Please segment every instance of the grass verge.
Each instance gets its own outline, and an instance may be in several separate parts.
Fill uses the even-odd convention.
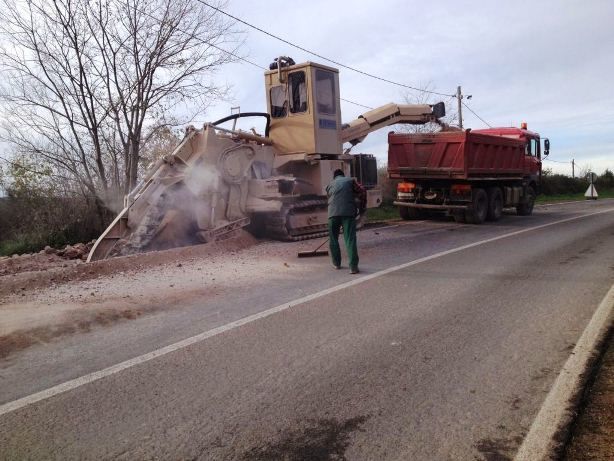
[[[9,256],[15,254],[22,254],[27,253],[36,252],[44,248],[45,244],[35,239],[31,240],[27,237],[23,237],[19,239],[15,239],[0,241],[0,256]]]
[[[397,219],[399,218],[399,214],[398,207],[391,204],[384,204],[377,208],[372,208],[368,209],[366,214],[367,222],[382,221],[384,220]]]
[[[576,194],[568,194],[546,195],[541,195],[536,198],[536,203],[548,203],[564,201],[579,201],[586,200],[584,193],[578,193]],[[614,190],[603,190],[602,192],[598,191],[598,198],[614,198]]]
[[[367,210],[367,222],[382,221],[384,220],[399,219],[399,214],[398,207],[391,204],[384,204],[377,208],[371,208]],[[584,193],[578,193],[575,194],[539,195],[536,199],[536,203],[542,204],[545,203],[552,203],[568,201],[585,201]],[[614,198],[614,190],[604,190],[598,193],[598,198]]]

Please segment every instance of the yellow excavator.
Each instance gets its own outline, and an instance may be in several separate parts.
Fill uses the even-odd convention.
[[[264,73],[268,112],[237,113],[212,123],[207,123],[199,129],[189,125],[183,139],[170,154],[158,160],[132,192],[124,198],[124,208],[97,240],[88,257],[88,262],[136,252],[209,242],[244,226],[253,234],[283,240],[299,240],[326,235],[327,205],[325,188],[337,168],[355,177],[367,188],[367,207],[378,207],[381,202],[381,191],[377,187],[377,170],[374,156],[364,154],[351,155],[349,150],[373,131],[396,123],[413,124],[435,123],[444,125],[439,119],[445,115],[445,104],[425,105],[406,105],[388,104],[365,113],[346,125],[341,122],[338,69],[311,62],[296,64],[290,57],[278,57],[270,66],[270,70]],[[267,121],[264,133],[225,128],[221,125],[244,117],[262,117]],[[344,150],[344,143],[351,145]]]

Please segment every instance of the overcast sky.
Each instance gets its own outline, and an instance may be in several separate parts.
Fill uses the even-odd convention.
[[[384,0],[378,1],[267,1],[229,0],[227,12],[306,48],[342,63],[398,82],[451,94],[461,84],[464,93],[473,95],[467,104],[492,126],[517,126],[525,120],[530,128],[551,140],[551,155],[543,166],[571,175],[571,164],[560,163],[574,158],[581,168],[591,167],[598,172],[614,167],[614,3],[607,0],[566,1],[457,1],[441,0],[437,2]],[[263,71],[247,64],[232,64],[218,72],[215,79],[232,85],[232,99],[212,106],[205,119],[212,120],[228,115],[231,106],[240,105],[242,111],[266,111]],[[390,102],[404,102],[406,94],[416,97],[416,93],[340,68],[341,97],[374,107]],[[322,60],[242,25],[246,33],[243,54],[265,68],[278,55],[289,55],[297,62]],[[386,133],[386,129],[370,136],[352,152],[374,153],[383,164],[386,158]],[[366,109],[342,102],[343,121],[350,121]],[[465,128],[482,128],[486,125],[464,109]],[[443,98],[454,109],[455,99]]]

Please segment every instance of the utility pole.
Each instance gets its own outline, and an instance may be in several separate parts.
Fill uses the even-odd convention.
[[[461,91],[461,86],[458,86],[457,89],[457,94],[456,94],[458,106],[459,127],[461,129],[463,129],[462,107],[462,99],[463,97]]]
[[[575,159],[572,159],[571,164],[572,162],[572,178],[575,178]]]

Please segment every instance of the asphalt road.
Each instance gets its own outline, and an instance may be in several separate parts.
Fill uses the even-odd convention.
[[[425,222],[364,231],[359,235],[362,273],[356,278],[345,271],[334,271],[324,258],[305,260],[301,278],[275,280],[199,300],[133,322],[76,336],[22,352],[0,369],[0,403],[6,403],[220,326],[219,334],[7,413],[0,415],[0,459],[321,459],[378,460],[491,459],[514,456],[557,375],[599,303],[614,282],[614,200],[541,207],[529,218],[506,216],[497,225],[465,226],[446,221]],[[279,311],[230,329],[226,324],[280,305]],[[283,310],[284,303],[322,291],[327,291]]]

